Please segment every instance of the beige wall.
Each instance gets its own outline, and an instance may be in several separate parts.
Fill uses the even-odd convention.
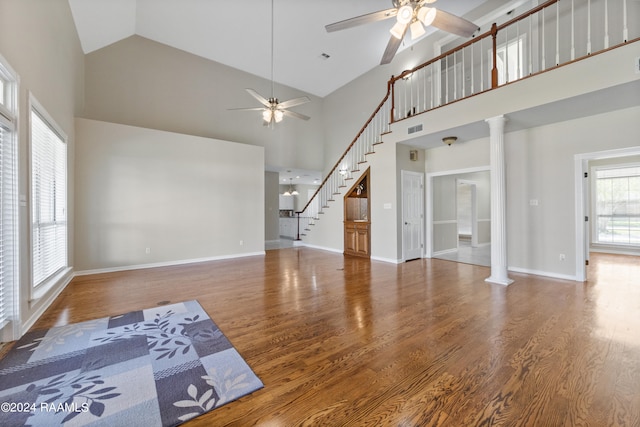
[[[229,111],[230,108],[261,106],[244,88],[253,88],[265,97],[271,95],[271,83],[267,80],[138,36],[133,36],[87,55],[85,64],[86,76],[86,110],[82,117],[86,118],[255,145],[265,147],[265,164],[271,167],[286,167],[321,171],[323,159],[322,99],[287,87],[276,84],[274,93],[282,101],[301,96],[309,96],[313,101],[293,109],[312,118],[308,121],[287,118],[274,129],[263,126],[259,112]]]
[[[68,135],[68,157],[69,173],[68,177],[69,229],[69,264],[74,265],[73,226],[75,215],[73,210],[74,198],[73,190],[74,181],[73,160],[76,137],[74,131],[74,116],[81,113],[83,108],[84,66],[83,55],[67,0],[0,0],[0,52],[20,77],[19,106],[19,193],[29,199],[28,150],[28,92],[32,93],[57,124]],[[37,300],[29,301],[31,281],[30,230],[29,205],[20,207],[20,316],[23,332],[35,321],[62,288],[60,284]]]
[[[76,131],[79,143],[76,148],[76,270],[83,271],[257,254],[264,252],[264,155],[261,147],[77,118]]]
[[[279,240],[279,172],[266,172],[265,174],[265,241],[270,241]]]

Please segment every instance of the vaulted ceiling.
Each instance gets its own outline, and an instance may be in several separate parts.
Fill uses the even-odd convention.
[[[84,52],[89,53],[133,35],[138,35],[267,79],[272,79],[271,48],[271,2],[267,0],[222,1],[217,0],[68,0]],[[274,0],[274,30],[273,79],[277,82],[317,96],[323,97],[378,65],[390,36],[389,31],[394,22],[394,18],[328,34],[324,28],[327,24],[372,12],[393,7],[391,0]],[[487,0],[439,0],[436,7],[462,16]],[[399,50],[405,49],[414,43],[408,35]]]

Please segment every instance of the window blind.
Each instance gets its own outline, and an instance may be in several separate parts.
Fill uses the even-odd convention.
[[[66,142],[50,123],[33,107],[31,113],[31,168],[32,176],[31,180],[32,200],[32,264],[33,286],[36,287],[67,266],[67,185],[66,181],[67,169]]]
[[[0,236],[0,329],[9,322],[9,310],[12,299],[13,285],[16,279],[17,234],[16,171],[16,162],[17,158],[15,140],[12,136],[12,124],[0,113]]]

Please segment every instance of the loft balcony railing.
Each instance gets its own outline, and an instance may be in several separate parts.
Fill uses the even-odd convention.
[[[395,122],[528,77],[536,75],[638,39],[640,35],[640,4],[634,0],[550,0],[501,25],[494,24],[489,30],[419,66],[390,79],[393,103],[391,121]]]
[[[490,30],[448,51],[389,80],[385,96],[302,210],[296,213],[298,220],[297,240],[311,230],[334,198],[342,194],[342,190],[367,161],[367,157],[375,152],[375,146],[382,143],[382,135],[391,132],[391,124],[522,79],[527,78],[617,47],[640,40],[640,2],[633,0],[549,0],[500,25],[493,24]]]

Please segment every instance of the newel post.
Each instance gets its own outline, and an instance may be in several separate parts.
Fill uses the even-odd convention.
[[[493,63],[492,65],[491,76],[492,88],[498,87],[498,80],[497,57],[497,24],[493,23],[491,28],[492,42],[492,59]]]
[[[394,78],[393,74],[388,82],[388,93],[390,93],[391,98],[390,119],[389,123],[394,123],[395,111],[395,76]]]

